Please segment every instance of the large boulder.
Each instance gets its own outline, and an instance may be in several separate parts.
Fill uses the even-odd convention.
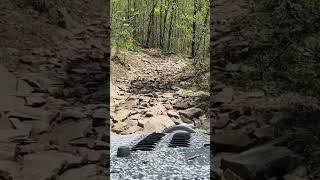
[[[155,132],[159,133],[163,131],[165,128],[170,127],[176,124],[171,120],[171,118],[169,116],[165,115],[159,115],[147,119],[145,124],[144,125],[144,132],[147,133],[151,133]]]
[[[251,149],[242,153],[227,157],[224,157],[221,161],[221,168],[225,170],[229,169],[244,179],[249,180],[257,180],[255,179],[263,180],[267,177],[271,177],[285,174],[289,171],[296,167],[296,166],[301,160],[301,158],[293,153],[293,152],[285,147],[277,147],[269,145],[265,145]]]

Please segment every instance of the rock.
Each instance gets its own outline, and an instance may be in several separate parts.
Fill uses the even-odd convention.
[[[117,133],[120,133],[126,129],[124,128],[128,125],[124,122],[117,122],[119,123],[114,123],[112,128],[112,132],[113,131]]]
[[[53,129],[51,133],[56,137],[59,143],[63,144],[68,142],[68,141],[84,137],[86,137],[87,133],[92,127],[91,122],[89,121],[81,121],[77,122],[71,121],[70,122],[66,122],[58,125],[57,127]]]
[[[266,145],[267,146],[262,146],[254,148],[244,152],[232,156],[226,157],[221,160],[221,169],[229,169],[244,179],[249,180],[262,179],[266,176],[271,177],[276,176],[280,173],[284,173],[296,167],[296,166],[302,159],[296,155],[290,150],[285,147],[277,147]]]
[[[80,138],[76,139],[69,141],[69,144],[73,146],[78,146],[79,148],[79,146],[91,148],[94,148],[94,140],[90,138]]]
[[[21,129],[25,127],[25,124],[21,122],[18,118],[10,118],[9,120],[11,124],[11,127],[14,129]]]
[[[74,21],[72,17],[68,12],[66,8],[59,8],[57,11],[59,14],[60,19],[58,23],[59,26],[66,29],[71,29],[79,27],[76,21]]]
[[[193,124],[195,122],[193,121],[188,118],[184,116],[181,116],[181,120],[185,123],[189,124]]]
[[[0,89],[0,94],[3,95],[7,95],[12,94],[16,92],[16,86],[17,81],[15,76],[11,73],[2,65],[0,65],[0,82],[3,84]]]
[[[136,113],[138,114],[131,115],[126,119],[129,120],[131,121],[140,119],[141,115],[140,113]]]
[[[94,164],[90,164],[79,168],[76,168],[68,170],[62,174],[59,178],[59,180],[95,180],[94,177],[102,171],[103,171],[103,168],[98,166]]]
[[[259,138],[257,139],[266,140],[270,140],[274,138],[275,134],[274,127],[270,126],[266,126],[264,127],[260,127],[262,128],[255,129],[254,133],[255,137]]]
[[[131,110],[125,109],[121,109],[123,110],[120,110],[116,112],[114,113],[116,114],[111,115],[111,117],[115,122],[119,122],[124,120],[129,117],[130,113],[131,115]]]
[[[212,140],[211,140],[213,144],[215,152],[236,152],[243,151],[249,148],[254,144],[254,140],[250,139],[248,135],[236,130],[229,130],[221,133],[215,134],[212,135]]]
[[[143,118],[145,119],[139,119],[138,122],[138,126],[143,127],[144,127],[145,124],[148,120],[148,118]]]
[[[92,118],[97,119],[101,119],[106,120],[107,118],[107,116],[109,112],[107,108],[102,108],[95,110],[93,114],[92,113]]]
[[[132,126],[120,134],[126,135],[131,134],[132,134],[136,132],[144,130],[143,129],[143,128],[137,125],[133,125],[135,126]]]
[[[75,110],[69,109],[67,110],[66,110],[62,112],[61,112],[60,116],[61,120],[70,119],[81,119],[86,117],[86,115],[82,112],[79,110]]]
[[[50,129],[51,128],[49,122],[47,121],[29,121],[24,123],[31,128],[32,126],[31,130],[31,135],[41,134],[45,132],[48,132]]]
[[[4,113],[0,113],[0,130],[3,129],[12,129],[12,125],[10,121]]]
[[[18,118],[23,121],[30,120],[47,120],[50,118],[51,114],[49,114],[49,112],[44,110],[40,108],[35,108],[24,106],[20,106],[22,107],[16,107],[11,111],[10,112],[8,117]]]
[[[162,115],[166,113],[167,109],[160,103],[156,104],[156,105],[152,107],[147,109],[146,116],[147,117],[155,116],[160,115]]]
[[[155,132],[159,133],[163,131],[165,128],[170,127],[176,124],[166,115],[159,115],[147,119],[146,123],[144,125],[144,133],[151,133]]]
[[[215,104],[220,104],[218,105],[225,104],[232,102],[234,93],[234,90],[231,88],[224,88],[223,91],[219,92],[218,94],[214,95],[211,97],[211,101]]]
[[[46,104],[46,100],[44,98],[35,96],[29,96],[25,98],[26,102],[26,106],[35,107],[40,107]]]
[[[289,174],[286,175],[282,178],[285,180],[309,180],[306,178],[304,178],[297,176]]]
[[[214,167],[219,167],[220,169],[221,164],[221,160],[222,158],[231,156],[237,154],[235,153],[228,153],[224,152],[220,152],[218,153],[214,155],[213,155],[212,159],[212,163],[216,166]]]
[[[4,160],[14,160],[15,156],[16,144],[12,143],[8,143],[0,142],[0,162]]]
[[[190,119],[191,119],[201,116],[204,112],[202,109],[198,108],[190,108],[188,109],[179,111],[179,114]]]
[[[53,179],[57,177],[63,168],[72,167],[76,165],[80,165],[82,162],[82,158],[74,156],[70,154],[54,151],[46,151],[48,152],[44,152],[32,154],[27,155],[23,157],[23,168],[19,174],[18,179],[33,179],[42,180]]]
[[[173,110],[168,110],[167,113],[169,117],[173,117],[174,118],[179,119],[179,113],[177,111]]]
[[[127,125],[129,127],[133,126],[138,125],[138,120],[132,120],[126,119],[128,120],[124,121]]]
[[[19,130],[12,130],[14,129],[6,130],[0,130],[0,142],[11,142],[22,141],[26,140],[29,136],[30,129],[26,128]]]
[[[178,118],[171,117],[171,120],[176,124],[174,125],[179,125],[184,123],[180,118],[176,119]]]
[[[19,171],[20,167],[18,163],[11,161],[0,161],[0,178],[3,179],[7,180],[12,179],[16,179],[15,177],[16,175]]]
[[[132,108],[138,107],[139,101],[139,99],[131,99],[133,100],[126,101],[124,105],[124,107],[129,109]]]
[[[108,117],[109,111],[105,108],[101,108],[96,110],[95,110],[92,115],[93,120],[92,125],[95,127],[101,126],[105,126],[106,124],[107,119]]]
[[[245,180],[233,172],[229,169],[228,168],[225,172],[224,170],[224,174],[223,172],[225,180]]]
[[[212,176],[211,178],[215,180],[225,180],[223,176],[223,171],[221,169],[213,167],[211,167],[210,170],[210,176]]]
[[[13,109],[14,108],[23,106],[25,103],[24,99],[22,98],[18,98],[20,97],[6,95],[0,94],[0,100],[1,98],[0,105],[0,111],[4,111]]]
[[[172,110],[173,108],[174,107],[170,104],[163,104],[166,109],[168,110]]]
[[[97,150],[103,150],[110,149],[110,144],[106,142],[98,140],[96,140],[94,144],[94,149]]]
[[[235,120],[237,120],[241,115],[240,111],[236,110],[229,113],[229,118]]]
[[[220,115],[219,119],[215,120],[215,122],[213,124],[213,128],[220,129],[221,129],[227,126],[230,121],[230,119],[227,114],[223,114],[221,115]]]
[[[179,110],[184,110],[189,108],[193,105],[189,102],[187,101],[181,101],[173,105],[173,108]]]

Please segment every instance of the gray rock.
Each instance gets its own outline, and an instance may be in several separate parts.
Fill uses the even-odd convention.
[[[0,142],[12,142],[23,141],[29,138],[29,134],[31,129],[25,128],[26,129],[16,130],[11,129],[9,130],[0,130]]]
[[[63,153],[55,151],[46,151],[48,152],[44,152],[32,154],[27,155],[23,157],[23,168],[19,174],[19,178],[22,179],[33,179],[42,180],[53,179],[57,177],[59,172],[64,168],[71,167],[76,165],[80,165],[82,162],[82,158],[65,153]]]
[[[224,174],[224,176],[225,180],[245,180],[233,172],[229,169],[226,170],[225,170],[223,174]]]
[[[20,167],[18,163],[11,161],[0,161],[0,175],[1,179],[15,179],[16,174],[18,174]]]
[[[189,108],[193,105],[189,102],[187,101],[179,101],[181,102],[177,102],[177,103],[173,105],[173,108],[179,110],[184,110]]]
[[[8,143],[0,142],[0,162],[4,160],[14,160],[15,156],[15,154],[16,144],[12,143]]]
[[[0,94],[0,100],[1,98],[0,105],[0,110],[3,111],[11,110],[11,109],[22,106],[26,103],[25,102],[23,98],[18,98],[20,97],[6,95]]]
[[[93,121],[92,123],[94,127],[103,126],[107,125],[106,124],[107,119],[109,114],[109,111],[105,108],[101,108],[96,110],[95,110],[92,115]]]
[[[215,120],[213,124],[213,128],[220,129],[221,129],[227,126],[230,121],[230,119],[228,115],[227,114],[223,114],[221,115],[220,115],[218,119]]]
[[[59,178],[59,180],[95,180],[94,177],[98,174],[102,172],[104,172],[103,171],[102,167],[96,166],[98,165],[91,164],[90,165],[86,165],[82,167],[68,170],[62,174]]]
[[[84,137],[86,137],[88,131],[92,128],[91,123],[92,122],[86,121],[75,122],[71,121],[72,122],[67,122],[60,124],[55,128],[53,129],[51,133],[56,137],[60,144],[61,143],[67,143],[68,141]]]
[[[226,131],[221,132],[223,133],[213,134],[212,136],[212,140],[214,148],[215,146],[215,151],[218,152],[236,152],[243,151],[249,148],[254,144],[254,140],[250,139],[248,135],[243,133],[243,132],[236,130],[230,130]]]
[[[61,120],[68,119],[81,119],[86,117],[86,115],[82,112],[80,110],[76,110],[68,109],[70,110],[66,110],[60,113],[60,118]]]
[[[290,150],[284,147],[276,147],[268,145],[269,146],[262,146],[248,150],[239,154],[223,158],[221,161],[221,169],[229,169],[244,179],[248,180],[263,179],[267,176],[270,177],[275,176],[281,173],[283,174],[296,167],[299,162],[301,162],[301,158],[296,155]]]
[[[264,127],[260,127],[262,128],[255,129],[254,134],[258,139],[265,140],[270,140],[274,138],[275,136],[275,132],[274,127],[270,126],[266,126]]]
[[[211,97],[211,101],[214,103],[226,104],[231,102],[233,100],[234,90],[231,88],[224,88],[223,91],[219,92],[218,94],[214,95]]]
[[[27,97],[26,98],[26,106],[35,107],[40,107],[46,104],[46,100],[44,98],[35,96],[29,96]]]
[[[16,92],[16,88],[17,82],[16,77],[11,73],[2,65],[0,65],[0,82],[3,84],[0,89],[0,94],[3,95],[7,95],[12,94]]]

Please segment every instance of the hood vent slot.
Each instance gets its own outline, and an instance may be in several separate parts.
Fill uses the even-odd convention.
[[[142,140],[133,147],[132,146],[131,151],[138,151],[136,150],[145,151],[149,151],[153,150],[153,149],[157,143],[161,140],[164,135],[165,137],[165,134],[163,133],[153,133],[149,135]]]
[[[184,132],[178,132],[174,134],[169,144],[169,147],[189,147],[190,145],[190,140],[191,136],[190,133]]]

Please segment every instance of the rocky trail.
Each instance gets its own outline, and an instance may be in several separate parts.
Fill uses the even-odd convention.
[[[187,65],[183,58],[173,55],[166,55],[151,49],[146,49],[141,52],[123,52],[117,57],[112,54],[113,60],[111,67],[110,112],[111,134],[142,134],[154,132],[161,132],[165,128],[177,124],[182,124],[192,126],[196,125],[198,130],[211,135],[211,144],[213,148],[211,166],[212,176],[218,179],[232,180],[279,179],[317,179],[319,175],[317,170],[319,166],[318,150],[319,146],[315,143],[312,147],[308,143],[316,134],[317,130],[311,127],[320,127],[317,118],[320,111],[317,99],[289,93],[274,97],[268,96],[263,91],[255,89],[245,91],[241,88],[229,84],[227,77],[234,76],[231,71],[222,72],[216,69],[213,73],[219,75],[211,80],[211,97],[205,92],[187,89],[184,85],[189,83],[180,79],[185,79],[185,73],[182,69]],[[127,66],[123,66],[123,61],[127,61]]]
[[[183,86],[186,82],[180,80],[184,74],[182,70],[187,64],[186,60],[176,55],[165,55],[155,50],[150,49],[146,49],[141,53],[127,52],[124,60],[131,59],[132,65],[127,69],[126,74],[121,76],[118,72],[120,67],[116,65],[111,66],[111,78],[112,80],[110,101],[111,111],[110,119],[112,132],[119,134],[149,133],[154,132],[162,132],[164,128],[181,124],[201,127],[202,130],[209,130],[209,119],[207,115],[205,105],[208,103],[204,100],[209,98],[209,93],[201,91],[196,91],[184,89]]]
[[[107,74],[108,70],[107,59],[109,53],[105,39],[108,39],[107,28],[108,16],[101,12],[91,10],[100,6],[102,4],[88,3],[76,3],[79,1],[69,1],[70,8],[56,6],[48,12],[40,13],[30,5],[14,1],[1,1],[0,30],[0,53],[1,51],[0,78],[1,85],[0,92],[0,179],[11,180],[28,180],[35,179],[39,180],[54,179],[101,180],[107,178],[108,170],[108,159],[109,137],[106,125],[108,110]],[[55,12],[60,15],[54,16]]]

